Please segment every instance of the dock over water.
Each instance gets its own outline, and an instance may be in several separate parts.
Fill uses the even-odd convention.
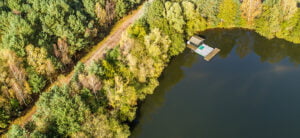
[[[207,45],[203,42],[205,39],[201,37],[195,35],[191,37],[189,41],[187,41],[187,47],[189,48],[198,54],[202,56],[203,56],[206,61],[210,61],[214,56],[220,52],[220,49],[216,48],[213,48]]]

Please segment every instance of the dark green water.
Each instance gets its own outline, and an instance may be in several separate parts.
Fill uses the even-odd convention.
[[[156,90],[154,94],[149,96],[141,106],[137,125],[133,128],[132,137],[149,138],[181,138],[185,137],[190,138],[300,138],[300,44],[296,45],[283,40],[277,39],[268,40],[251,31],[235,29],[231,30],[214,29],[202,33],[206,38],[205,43],[213,47],[217,47],[221,49],[221,53],[210,62],[203,61],[203,58],[187,50],[182,54],[174,59],[165,71],[160,80],[160,85]]]

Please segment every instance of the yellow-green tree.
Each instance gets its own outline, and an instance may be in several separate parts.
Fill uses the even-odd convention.
[[[170,2],[166,2],[165,4],[166,12],[166,17],[169,23],[177,32],[182,33],[183,33],[184,29],[183,29],[185,24],[184,17],[183,19],[182,9],[179,3],[175,2],[175,3]]]
[[[205,20],[196,9],[194,4],[188,1],[183,1],[182,4],[182,6],[184,10],[184,15],[187,21],[186,26],[186,31],[189,36],[193,35],[196,32],[202,31],[202,30],[206,29],[206,22]]]
[[[219,18],[220,22],[219,21],[219,26],[224,27],[233,27],[237,16],[238,6],[238,4],[232,0],[223,0],[220,4],[219,8],[219,12],[217,16]]]
[[[51,60],[48,58],[48,54],[46,49],[45,48],[41,48],[35,47],[32,45],[28,45],[27,47],[26,45],[27,59],[27,63],[34,68],[37,73],[41,75],[46,75],[44,76],[50,77],[55,73],[55,69],[54,65],[53,65]]]
[[[263,7],[263,12],[260,16],[256,21],[255,26],[257,28],[255,28],[257,32],[268,38],[273,38],[275,35],[280,29],[280,10],[278,6],[278,5],[271,6],[265,5]]]

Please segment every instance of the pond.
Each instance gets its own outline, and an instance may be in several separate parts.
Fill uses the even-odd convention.
[[[174,58],[170,64],[165,70],[160,80],[160,85],[153,95],[148,96],[141,106],[138,115],[136,123],[132,131],[132,138],[183,138],[181,137],[200,138],[300,138],[300,132],[300,45],[291,43],[281,39],[273,39],[269,40],[252,31],[239,29],[232,29],[228,30],[220,29],[213,29],[200,33],[206,37],[205,43],[213,47],[217,47],[222,50],[216,57],[209,62],[204,61],[202,57],[194,53],[187,49],[184,53]]]

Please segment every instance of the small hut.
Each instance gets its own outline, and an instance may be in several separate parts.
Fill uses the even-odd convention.
[[[206,39],[203,38],[195,35],[191,37],[189,41],[187,41],[187,47],[191,49],[200,55],[203,56],[206,61],[208,61],[212,59],[212,58],[221,50],[217,48],[213,48],[203,43],[205,42],[202,42]]]

